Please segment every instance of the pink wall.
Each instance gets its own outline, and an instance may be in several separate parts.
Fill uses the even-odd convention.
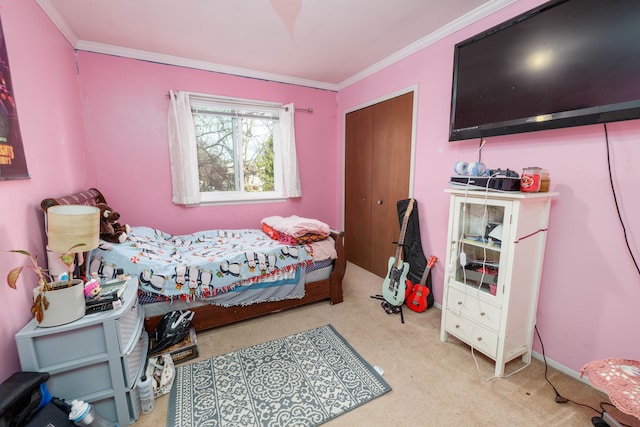
[[[338,150],[335,132],[336,96],[334,92],[146,62],[97,54],[80,52],[79,57],[80,82],[87,135],[89,158],[93,174],[91,184],[102,190],[112,207],[122,213],[121,222],[156,227],[173,234],[180,234],[205,229],[259,227],[261,218],[272,215],[286,216],[293,214],[318,218],[333,227],[339,226],[335,208],[338,202]],[[184,208],[173,204],[167,131],[168,89],[180,90],[285,103],[294,102],[297,107],[312,108],[314,113],[297,112],[295,118],[297,149],[303,197],[285,202]]]
[[[254,227],[263,216],[297,214],[316,217],[341,228],[344,113],[350,109],[418,84],[418,109],[415,186],[414,195],[420,203],[424,251],[444,259],[448,203],[444,191],[455,160],[474,160],[478,141],[448,143],[447,137],[453,44],[538,4],[541,0],[523,0],[338,93],[262,81],[88,53],[79,53],[78,76],[73,50],[33,0],[0,0],[0,13],[6,39],[20,121],[31,180],[0,182],[0,250],[22,248],[41,253],[43,248],[42,216],[37,207],[41,198],[69,193],[92,186],[100,187],[127,223],[156,226],[174,234],[206,228]],[[627,252],[608,181],[605,143],[602,125],[490,138],[483,151],[483,160],[490,166],[517,169],[536,164],[551,169],[552,190],[561,192],[552,209],[537,323],[549,358],[576,372],[586,361],[606,357],[638,358],[640,343],[624,333],[638,326],[639,276]],[[190,208],[172,205],[166,130],[167,90],[176,89],[285,102],[315,109],[313,114],[298,113],[296,119],[303,197],[290,202]],[[632,250],[639,252],[636,236],[640,229],[635,185],[640,179],[634,160],[640,156],[640,120],[609,125],[613,177]],[[31,282],[23,281],[15,291],[0,283],[0,300],[4,302],[0,315],[0,382],[19,368],[13,335],[29,320]],[[436,300],[441,301],[444,266],[440,263],[433,269]],[[4,277],[21,258],[0,254],[0,277]]]
[[[603,126],[595,125],[558,130],[489,138],[482,152],[482,160],[491,168],[510,168],[520,172],[524,166],[543,166],[551,171],[551,190],[561,193],[552,206],[539,302],[537,324],[548,357],[559,367],[578,372],[585,362],[606,357],[639,358],[640,344],[634,332],[639,323],[637,315],[640,298],[640,276],[628,254],[622,229],[618,219],[608,178],[606,147]],[[476,161],[479,140],[448,143],[448,126],[454,44],[537,5],[543,1],[523,0],[343,90],[338,93],[338,134],[343,135],[345,111],[413,85],[419,85],[414,196],[419,202],[423,245],[427,254],[434,254],[444,261],[447,237],[448,194],[443,193],[456,160]],[[640,171],[636,161],[640,156],[640,120],[608,125],[614,184],[632,250],[640,257],[638,238],[640,234],[640,201],[637,196],[637,184],[640,180]],[[440,262],[432,269],[436,302],[442,301],[444,262]],[[535,338],[536,351],[542,351]]]
[[[44,261],[43,251],[44,243],[42,214],[39,208],[40,200],[48,196],[69,193],[85,188],[86,182],[84,132],[74,58],[74,51],[33,0],[0,0],[0,11],[7,49],[24,148],[31,179],[16,181],[0,181],[0,251],[11,249],[25,249],[41,255],[40,259]],[[20,368],[13,335],[30,320],[31,291],[37,283],[31,274],[26,274],[15,291],[4,284],[8,270],[25,262],[24,256],[0,252],[0,300],[3,304],[0,313],[0,382]]]

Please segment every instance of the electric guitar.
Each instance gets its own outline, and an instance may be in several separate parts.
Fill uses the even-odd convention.
[[[429,288],[425,285],[430,272],[431,267],[439,260],[434,256],[430,256],[419,284],[413,285],[411,286],[412,290],[411,294],[406,299],[407,307],[413,311],[418,312],[424,312],[427,308],[427,297],[429,293]]]
[[[411,199],[404,215],[400,236],[395,256],[390,258],[388,264],[388,273],[385,278],[382,285],[382,295],[387,302],[395,306],[401,306],[405,300],[406,282],[410,266],[407,262],[403,262],[402,257],[402,248],[410,214],[413,208],[414,199]]]

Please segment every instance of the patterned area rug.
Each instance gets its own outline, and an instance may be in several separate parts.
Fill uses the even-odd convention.
[[[213,358],[177,367],[170,398],[167,427],[221,426],[316,426],[357,407],[391,390],[390,386],[381,377],[347,342],[330,324],[321,327],[246,348]]]

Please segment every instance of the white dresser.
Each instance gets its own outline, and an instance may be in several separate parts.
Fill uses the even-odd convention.
[[[91,403],[100,415],[125,427],[138,419],[141,411],[137,383],[143,371],[148,349],[148,336],[144,328],[144,310],[137,300],[137,279],[129,279],[123,298],[123,304],[120,308],[87,315],[77,321],[56,327],[42,328],[33,320],[15,335],[22,371],[48,372],[51,376],[47,383],[47,388],[54,397],[63,398],[69,403],[73,398]]]
[[[533,336],[551,200],[557,193],[488,192],[484,191],[447,190],[451,195],[442,311],[441,340],[446,342],[449,333],[495,361],[495,376],[502,377],[505,372],[505,364],[521,355],[524,361],[530,361]]]

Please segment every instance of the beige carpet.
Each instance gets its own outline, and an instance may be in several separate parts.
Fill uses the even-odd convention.
[[[399,315],[387,315],[380,306],[380,301],[369,297],[380,292],[382,279],[352,264],[348,264],[344,284],[344,302],[333,306],[324,302],[289,310],[198,334],[200,359],[208,358],[251,345],[330,323],[370,363],[384,368],[384,377],[394,390],[325,424],[334,427],[379,426],[545,426],[580,427],[592,425],[591,418],[599,414],[591,409],[570,403],[559,404],[554,401],[555,393],[544,377],[544,364],[535,358],[527,368],[507,378],[491,379],[495,365],[488,359],[475,352],[477,364],[467,346],[453,339],[443,344],[439,339],[441,311],[433,307],[423,314],[404,309],[405,323],[401,324]],[[549,368],[547,377],[564,397],[599,409],[599,402],[608,401],[606,395],[575,379]],[[138,427],[166,425],[168,394],[157,399],[154,411],[143,416],[134,424]],[[640,422],[613,409],[613,413],[629,426],[640,427]],[[507,365],[507,373],[517,370],[524,364],[518,359]]]

